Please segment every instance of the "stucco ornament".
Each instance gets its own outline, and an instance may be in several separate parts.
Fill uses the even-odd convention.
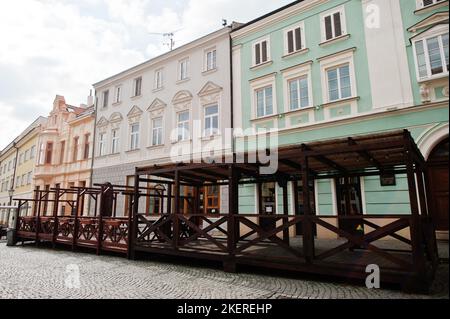
[[[210,81],[199,91],[198,95],[199,97],[202,105],[217,103],[220,99],[220,95],[223,89],[223,88],[216,84]]]
[[[420,87],[420,93],[422,100],[423,103],[431,102],[430,93],[431,92],[429,86],[426,84],[422,84]]]
[[[448,97],[449,97],[449,87],[448,85],[444,87],[442,92],[443,96]]]
[[[127,116],[130,122],[139,122],[140,119],[143,113],[143,111],[137,106],[133,106],[133,107],[130,111]]]
[[[122,115],[120,113],[116,112],[111,115],[109,121],[110,124],[112,129],[116,129],[120,128],[120,125],[123,119]]]
[[[188,91],[179,91],[174,97],[172,101],[175,111],[178,112],[189,109],[191,108],[191,104],[193,97],[193,95]]]
[[[167,104],[165,103],[161,100],[157,98],[151,103],[151,104],[147,110],[150,114],[152,118],[160,116],[164,114]]]

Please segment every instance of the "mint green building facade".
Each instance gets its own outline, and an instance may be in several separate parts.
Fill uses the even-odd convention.
[[[448,97],[448,24],[448,1],[396,0],[307,0],[299,1],[245,25],[232,32],[234,127],[244,129],[244,136],[236,139],[237,151],[258,148],[257,137],[261,128],[277,131],[279,145],[283,146],[405,129],[409,129],[426,160],[438,144],[448,139],[449,102]],[[359,191],[360,203],[358,209],[362,214],[409,214],[410,209],[406,177],[397,175],[394,186],[381,186],[380,177],[366,177],[354,182]],[[320,180],[314,184],[315,213],[319,215],[341,215],[339,200],[339,180]],[[256,212],[257,192],[255,186],[241,186],[240,193],[241,213],[252,213]],[[276,185],[275,196],[278,208],[282,202],[282,190]],[[291,187],[289,189],[289,201],[293,209]],[[281,207],[276,213],[282,213]]]

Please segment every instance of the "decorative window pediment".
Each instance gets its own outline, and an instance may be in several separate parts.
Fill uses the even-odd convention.
[[[177,93],[174,97],[172,101],[174,105],[177,112],[182,110],[189,109],[191,105],[191,102],[193,98],[193,95],[188,91],[184,90]]]
[[[117,113],[113,113],[110,117],[109,122],[113,123],[116,122],[121,122],[123,120],[123,116],[120,113],[116,112]]]
[[[137,105],[133,106],[129,113],[128,112],[127,116],[130,122],[138,122],[143,113],[143,112]]]
[[[449,29],[448,24],[441,23],[443,24],[438,24],[431,27],[424,31],[417,34],[411,38],[410,39],[411,42],[416,41],[427,38],[443,33],[448,32]]]
[[[223,88],[216,84],[210,81],[209,80],[203,88],[202,88],[198,94],[198,96],[202,97],[208,95],[216,94],[222,91],[223,89]]]
[[[448,23],[449,16],[449,12],[438,12],[417,23],[409,28],[408,29],[409,32],[416,32],[422,29],[433,26],[437,24],[444,23]]]
[[[151,104],[147,110],[151,115],[152,117],[156,117],[162,115],[167,105],[161,100],[157,98],[151,103]]]
[[[104,127],[108,125],[109,123],[109,122],[106,118],[102,116],[98,122],[97,121],[97,126],[100,127]]]

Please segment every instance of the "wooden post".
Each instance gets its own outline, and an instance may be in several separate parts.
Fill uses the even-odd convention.
[[[284,216],[283,221],[283,225],[286,226],[289,221],[288,217],[289,213],[288,200],[288,192],[287,194],[288,188],[288,183],[289,182],[285,181],[282,183],[283,195],[283,214]],[[287,228],[283,230],[283,241],[289,245],[290,240],[289,235],[289,228]]]
[[[424,172],[422,168],[419,168],[416,173],[417,179],[417,184],[419,199],[421,211],[422,216],[429,216],[428,205],[427,207],[426,199],[424,183]]]
[[[129,259],[130,259],[134,260],[136,256],[135,255],[135,246],[137,241],[138,235],[138,229],[139,225],[138,220],[139,205],[140,193],[139,189],[140,183],[140,176],[136,169],[136,171],[134,179],[134,192],[133,207],[133,211],[132,222],[133,226],[130,230],[129,237]]]
[[[310,194],[309,183],[309,172],[308,157],[303,155],[302,176],[302,188],[303,204],[304,212],[303,233],[303,244],[304,256],[307,263],[312,263],[314,256],[314,241],[313,224],[311,220]]]
[[[413,157],[411,153],[412,149],[409,137],[405,135],[405,149],[404,155],[407,172],[408,187],[411,211],[412,217],[411,216],[410,226],[411,240],[413,264],[414,269],[417,274],[424,274],[425,264],[423,247],[422,246],[422,240],[421,223],[418,206],[418,197],[417,197]]]
[[[176,168],[175,171],[174,197],[175,203],[174,202],[173,224],[173,247],[176,251],[178,249],[179,239],[180,234],[179,221],[178,217],[180,206],[180,174],[178,168]]]
[[[52,243],[53,248],[55,248],[56,241],[58,233],[58,224],[59,226],[58,219],[59,196],[59,188],[57,188],[55,192],[55,199],[53,212],[54,226],[53,232]]]
[[[79,213],[80,197],[80,191],[81,190],[77,189],[77,195],[75,207],[74,229],[73,231],[72,250],[76,250],[75,249],[77,243],[79,227],[78,223],[79,221],[78,217]]]
[[[133,223],[132,225],[133,205],[133,196],[131,195],[126,195],[124,196],[129,196],[129,201],[128,199],[129,204],[128,213],[128,232],[127,245],[128,243],[127,252],[127,258],[130,259],[131,253],[131,243],[130,245],[132,232]]]
[[[293,190],[294,208],[294,212],[295,216],[299,216],[300,215],[299,208],[299,204],[298,206],[299,201],[298,190],[298,181],[296,180],[294,181],[293,182]],[[295,224],[296,229],[295,230],[296,236],[299,236],[298,232],[297,234],[297,229],[302,229],[303,222],[301,221]],[[302,227],[297,227],[300,226]]]
[[[227,226],[227,232],[228,236],[227,240],[228,252],[228,257],[223,261],[224,271],[229,272],[236,272],[235,251],[237,242],[236,237],[237,229],[240,225],[238,220],[235,215],[237,214],[239,209],[238,196],[238,175],[237,168],[233,165],[228,165],[228,174],[229,204]]]
[[[172,195],[172,185],[173,184],[169,183],[166,185],[168,186],[167,201],[167,214],[172,214],[172,200],[173,202]]]
[[[41,209],[41,203],[42,199],[39,190],[38,201],[38,210],[35,221],[36,232],[35,239],[35,244],[38,245],[39,239],[39,228]]]
[[[103,210],[106,204],[105,201],[105,194],[107,186],[103,185],[101,186],[100,203],[100,211],[98,215],[98,219],[97,240],[97,245],[96,254],[99,255],[101,251],[103,234]]]

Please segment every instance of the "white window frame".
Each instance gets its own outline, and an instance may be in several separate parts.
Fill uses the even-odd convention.
[[[351,91],[351,92],[350,96],[344,97],[342,95],[341,73],[341,69],[347,66],[349,70],[350,84],[350,91],[351,89],[352,91],[352,78],[351,72],[350,65],[349,63],[343,63],[345,64],[338,65],[328,68],[325,70],[326,74],[325,75],[327,79],[327,91],[328,101],[330,102],[334,102],[346,99],[353,97],[353,92]],[[338,98],[331,101],[330,94],[329,81],[328,74],[330,70],[335,70],[337,71],[338,91]]]
[[[190,124],[191,116],[191,112],[188,110],[184,110],[182,111],[181,111],[176,114],[177,120],[177,136],[176,141],[179,142],[186,141],[190,139],[190,130],[191,122]],[[180,121],[180,115],[184,113],[188,113],[189,117],[188,120],[182,121]],[[182,138],[180,140],[180,129],[182,129],[179,125],[184,124],[183,127],[183,130],[181,134]],[[185,128],[185,124],[187,124],[187,132],[186,132]]]
[[[322,100],[326,103],[337,103],[343,99],[337,100],[331,101],[329,98],[328,75],[327,71],[330,69],[341,66],[342,65],[349,64],[349,68],[351,87],[352,96],[343,100],[345,100],[358,97],[358,95],[355,71],[354,60],[354,54],[353,49],[352,51],[348,51],[336,56],[329,57],[320,61],[321,71],[322,96]]]
[[[109,90],[104,90],[102,93],[102,109],[104,109],[108,107],[109,105]]]
[[[106,133],[104,132],[100,132],[99,135],[98,145],[99,149],[98,154],[100,157],[106,155]]]
[[[271,45],[270,36],[265,36],[267,37],[261,38],[259,39],[252,44],[252,63],[254,67],[265,64],[271,62]],[[262,60],[263,57],[262,52],[262,44],[263,42],[267,42],[267,60],[265,61]],[[256,56],[256,47],[259,43],[260,47],[260,57],[261,61],[257,65]]]
[[[448,25],[439,26],[417,38],[412,41],[413,51],[417,81],[420,82],[427,81],[448,76],[449,72],[446,67],[444,50],[442,40],[442,36],[449,33],[449,29]],[[431,70],[427,40],[436,37],[438,37],[440,48],[441,57],[443,65],[443,73],[432,75]],[[425,59],[427,71],[427,76],[424,77],[420,77],[417,55],[416,46],[417,42],[421,42],[422,40],[424,47]]]
[[[314,106],[313,92],[312,85],[312,76],[311,63],[308,63],[295,68],[289,69],[291,70],[287,70],[283,73],[284,93],[285,108],[284,111],[287,112],[294,112],[308,109]],[[302,107],[295,109],[291,109],[290,88],[290,82],[294,80],[302,78],[303,77],[307,77],[308,87],[308,98],[309,102],[308,106]]]
[[[162,68],[155,70],[155,72],[154,77],[155,75],[154,82],[154,88],[155,90],[159,90],[163,88],[164,84],[163,69],[164,68]]]
[[[278,114],[277,96],[276,81],[276,76],[277,75],[273,74],[257,80],[250,83],[251,89],[251,104],[253,120],[263,119],[267,117],[272,117]],[[273,102],[272,100],[273,106],[273,114],[262,117],[258,117],[257,110],[257,103],[256,94],[257,90],[268,87],[272,85]]]
[[[115,154],[119,153],[120,147],[120,129],[116,128],[111,130],[111,154]]]
[[[132,97],[138,97],[142,95],[142,87],[143,79],[141,75],[140,77],[133,78],[133,88]],[[138,85],[137,87],[137,84],[140,83],[139,92],[137,92]]]
[[[205,51],[204,71],[206,72],[216,70],[217,68],[217,52],[218,54],[216,47],[214,47],[206,50]],[[209,58],[210,53],[212,55],[212,59],[211,63],[210,63]],[[209,65],[211,64],[212,62],[212,65]]]
[[[164,117],[162,116],[151,117],[151,146],[160,146],[164,145]],[[158,120],[162,121],[161,122],[161,126],[159,127],[155,127],[155,121],[157,121]],[[156,133],[156,142],[158,143],[154,143],[155,139],[154,140],[155,135]]]
[[[304,21],[302,21],[298,23],[289,27],[289,28],[285,29],[283,33],[284,35],[284,54],[287,55],[291,55],[299,52],[305,49],[306,49],[306,41],[305,30]],[[301,32],[300,31],[301,39],[301,47],[298,51],[296,48],[297,45],[295,37],[295,30],[297,29],[300,28]],[[294,50],[293,52],[289,52],[288,32],[289,33],[290,32],[292,31],[294,36],[293,39]]]
[[[424,4],[424,0],[416,0],[416,7],[418,10],[421,9],[428,8],[440,3],[444,3],[448,0],[432,0],[433,3],[428,5],[426,5]]]
[[[115,87],[114,94],[114,103],[116,104],[121,103],[122,99],[122,87],[123,86],[119,85]]]
[[[178,77],[177,75],[178,81],[184,81],[189,79],[189,59],[188,57],[180,60],[179,59],[178,68]],[[182,66],[185,65],[185,67]]]
[[[219,103],[212,103],[203,106],[203,136],[206,137],[216,136],[219,135],[220,129],[220,108]],[[210,128],[207,132],[206,125],[207,120],[211,121],[211,125],[212,125],[214,117],[217,117],[217,128]],[[215,113],[211,115],[206,115],[206,109],[215,106],[217,107],[217,113]]]
[[[135,122],[130,124],[130,141],[129,139],[130,145],[129,150],[132,151],[137,150],[139,149],[140,141],[140,131],[141,127],[139,122]],[[137,132],[133,132],[133,126],[134,126],[137,125],[138,127],[138,128]]]
[[[335,8],[332,10],[325,12],[320,15],[321,35],[322,42],[332,41],[333,40],[344,36],[347,35],[347,25],[346,18],[345,9],[344,5],[339,7]],[[340,13],[342,34],[338,36],[335,35],[335,26],[333,17],[334,15],[336,13]],[[326,36],[326,29],[325,18],[329,16],[330,16],[332,17],[332,30],[333,36],[331,39],[327,39]]]

